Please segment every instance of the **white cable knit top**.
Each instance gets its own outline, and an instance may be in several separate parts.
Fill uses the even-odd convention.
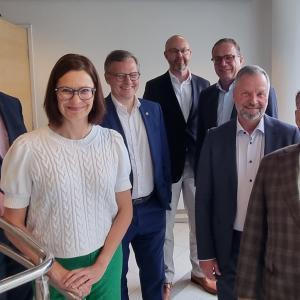
[[[11,208],[23,208],[29,206],[27,221],[27,227],[32,233],[33,237],[54,254],[55,257],[68,258],[86,255],[102,247],[118,209],[114,193],[131,189],[129,177],[131,169],[127,150],[120,134],[113,130],[103,128],[99,126],[93,126],[90,132],[85,138],[78,140],[67,139],[57,134],[48,127],[42,128],[22,135],[15,141],[6,155],[2,166],[1,187],[5,193],[5,206]]]

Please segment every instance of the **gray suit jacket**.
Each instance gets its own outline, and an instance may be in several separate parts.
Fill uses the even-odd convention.
[[[292,300],[300,299],[300,202],[298,186],[300,144],[287,147],[277,151],[263,158],[261,162],[251,195],[241,245],[237,276],[238,296],[259,299],[284,300]]]

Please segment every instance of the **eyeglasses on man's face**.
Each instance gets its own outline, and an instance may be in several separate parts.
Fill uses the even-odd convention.
[[[173,55],[176,55],[180,53],[185,56],[186,54],[187,56],[190,52],[190,49],[188,48],[184,48],[180,49],[176,48],[171,48],[166,51]]]
[[[232,63],[234,61],[235,57],[239,57],[239,55],[235,55],[227,54],[229,55],[219,56],[215,56],[211,58],[211,62],[212,60],[214,64],[221,64],[223,61],[224,59],[225,63]]]
[[[69,100],[73,98],[75,93],[77,93],[79,97],[82,101],[86,101],[91,99],[94,95],[96,90],[96,88],[86,87],[82,87],[78,89],[74,89],[69,87],[57,87],[55,90],[55,91],[57,95],[60,100],[65,101]]]
[[[111,72],[107,73],[115,77],[117,81],[122,82],[124,81],[129,77],[130,80],[133,81],[137,81],[139,79],[140,75],[140,73],[139,72],[123,73],[109,73]]]

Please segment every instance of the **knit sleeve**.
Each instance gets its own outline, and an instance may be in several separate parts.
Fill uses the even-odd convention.
[[[111,130],[112,136],[112,144],[118,165],[117,171],[117,175],[115,187],[115,192],[119,192],[127,190],[131,188],[130,178],[129,178],[131,170],[131,168],[128,151],[127,150],[122,137],[119,133],[113,130]]]
[[[27,134],[24,134],[15,141],[5,156],[2,166],[1,171],[1,189],[5,192],[5,197],[4,206],[10,208],[23,208],[28,206],[30,198],[31,192],[31,185],[32,187],[30,172],[29,168],[30,164],[30,149],[26,141]]]

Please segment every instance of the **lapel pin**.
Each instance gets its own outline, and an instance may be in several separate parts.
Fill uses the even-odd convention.
[[[147,112],[144,114],[147,116],[150,114]]]

